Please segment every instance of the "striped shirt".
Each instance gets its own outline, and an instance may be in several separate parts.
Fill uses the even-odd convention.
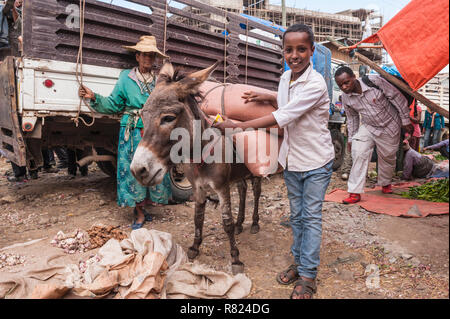
[[[411,123],[409,115],[410,111],[407,100],[399,90],[380,76],[376,75],[370,75],[369,78],[374,84],[378,86],[381,90],[367,86],[361,79],[357,79],[361,83],[362,94],[353,93],[347,94],[343,93],[342,98],[342,103],[346,112],[348,123],[348,141],[351,142],[353,137],[358,131],[360,124],[364,124],[372,135],[378,136],[385,134],[392,136],[396,136],[400,134],[402,126],[408,125]]]

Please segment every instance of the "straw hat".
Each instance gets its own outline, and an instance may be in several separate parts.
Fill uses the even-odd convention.
[[[158,54],[160,56],[164,58],[168,58],[168,56],[163,54],[157,47],[156,42],[156,38],[153,36],[142,36],[141,38],[140,36],[140,41],[134,46],[124,46],[122,47],[130,51],[149,52],[154,52]]]

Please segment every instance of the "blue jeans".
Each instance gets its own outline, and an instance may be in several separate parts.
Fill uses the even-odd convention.
[[[425,147],[439,143],[440,131],[440,130],[427,129],[425,130],[424,139],[424,147]],[[430,142],[430,137],[432,132],[433,134],[431,145]]]
[[[320,251],[322,236],[322,207],[327,188],[330,182],[333,171],[332,168],[333,161],[321,168],[306,172],[293,172],[286,170],[284,172],[284,177],[288,192],[288,197],[290,201],[291,216],[290,221],[293,233],[293,244],[291,248],[295,261],[298,266],[299,275],[308,278],[316,278],[317,274],[317,270],[320,263]]]

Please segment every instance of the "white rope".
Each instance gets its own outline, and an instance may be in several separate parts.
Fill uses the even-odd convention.
[[[76,69],[76,79],[80,87],[83,86],[83,42],[84,34],[85,4],[85,0],[80,0],[80,43],[78,52],[77,56]],[[92,109],[88,104],[83,97],[80,97],[80,100],[78,108],[77,116],[71,119],[75,122],[77,128],[79,124],[80,119],[86,126],[90,127],[94,125],[95,121],[94,111]],[[87,123],[82,116],[80,118],[81,110],[81,106],[83,102],[90,110],[92,114],[92,123]]]

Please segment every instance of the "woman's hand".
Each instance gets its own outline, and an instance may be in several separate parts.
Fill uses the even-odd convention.
[[[87,87],[83,85],[81,85],[79,89],[79,96],[83,98],[87,98],[92,100],[95,101],[95,96],[94,92]]]
[[[252,102],[263,102],[261,103],[267,102],[273,105],[274,105],[273,102],[276,101],[275,97],[272,95],[267,93],[263,93],[251,91],[247,91],[246,93],[245,91],[242,97],[245,101],[244,103],[246,104]]]

